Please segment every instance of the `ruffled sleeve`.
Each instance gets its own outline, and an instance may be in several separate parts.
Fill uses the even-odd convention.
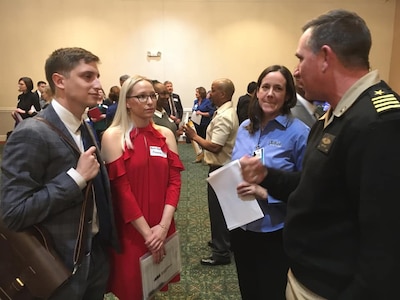
[[[169,172],[169,181],[166,194],[166,199],[165,203],[173,206],[177,207],[180,195],[181,185],[181,176],[180,172],[184,170],[184,167],[179,157],[175,152],[168,150]]]
[[[125,151],[121,157],[114,161],[110,163],[106,164],[110,180],[111,190],[113,202],[114,206],[125,223],[129,223],[144,215],[141,210],[132,191],[128,178],[125,167],[125,160],[130,159],[129,154]]]

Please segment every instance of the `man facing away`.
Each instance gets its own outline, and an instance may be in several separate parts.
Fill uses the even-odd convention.
[[[305,124],[311,128],[314,124],[325,112],[324,108],[320,105],[314,105],[317,103],[325,103],[320,101],[311,101],[305,98],[305,92],[303,88],[303,85],[299,76],[299,72],[297,68],[293,71],[293,75],[295,82],[296,88],[297,102],[295,106],[291,110],[292,115],[297,118],[304,122]]]
[[[268,193],[288,200],[287,215],[284,231],[285,249],[291,261],[286,294],[287,299],[391,299],[399,294],[398,287],[400,263],[399,218],[400,205],[398,185],[400,180],[400,106],[399,97],[385,82],[380,80],[377,71],[370,71],[369,56],[371,45],[371,35],[365,21],[354,13],[343,10],[333,10],[305,24],[296,52],[299,62],[297,66],[307,99],[325,99],[330,105],[330,109],[314,126],[310,134],[301,173],[287,173],[262,166],[257,159],[246,157],[241,159],[242,170],[245,181],[259,182],[268,189]]]
[[[45,69],[47,80],[54,94],[54,99],[49,106],[38,115],[49,122],[66,136],[70,144],[48,125],[34,118],[21,122],[10,137],[4,148],[2,166],[2,179],[1,216],[5,224],[12,230],[19,231],[36,224],[40,225],[49,232],[54,242],[55,248],[68,269],[76,271],[51,299],[103,299],[109,272],[108,257],[106,247],[111,246],[118,248],[117,244],[113,213],[110,198],[109,182],[106,171],[96,147],[92,146],[84,150],[81,127],[83,114],[86,108],[96,105],[101,87],[98,68],[99,58],[90,52],[80,48],[63,48],[54,51],[46,61]],[[84,226],[85,233],[82,241],[84,253],[79,264],[74,265],[74,252],[82,208],[85,201],[89,210]],[[94,200],[85,199],[85,191],[89,182],[93,182],[95,201],[94,205],[88,205]],[[102,183],[102,187],[95,184],[96,176]]]
[[[119,77],[120,86],[122,87],[123,83],[129,78],[130,78],[130,76],[126,74],[122,75]]]
[[[248,110],[249,104],[256,91],[257,85],[258,84],[254,81],[253,81],[248,84],[247,88],[247,92],[246,94],[239,97],[237,105],[237,116],[238,114],[239,126],[244,120],[248,119]]]
[[[184,129],[188,137],[199,144],[205,150],[204,160],[209,166],[209,173],[230,162],[238,128],[238,121],[236,113],[232,103],[232,99],[235,89],[231,80],[223,78],[215,80],[212,84],[210,98],[213,103],[217,108],[213,118],[207,128],[206,139],[201,138],[190,126],[185,125]],[[208,182],[208,197],[209,215],[210,215],[212,255],[209,257],[201,259],[201,264],[211,266],[228,264],[231,262],[230,253],[230,234],[225,221],[217,196]]]

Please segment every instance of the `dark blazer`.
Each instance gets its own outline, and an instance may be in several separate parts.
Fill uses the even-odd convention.
[[[251,95],[247,94],[246,94],[239,97],[237,105],[237,112],[239,123],[240,125],[244,120],[248,119],[248,111],[251,98]]]
[[[180,97],[178,94],[172,93],[172,95],[171,95],[175,105],[177,113],[177,117],[180,119],[182,119],[183,113],[183,109]],[[169,115],[171,115],[171,111],[168,102],[164,108],[168,114]]]
[[[68,143],[46,124],[33,118],[29,118],[20,123],[10,136],[4,148],[2,166],[2,194],[0,206],[1,214],[5,224],[11,229],[17,231],[39,223],[48,230],[54,240],[55,248],[66,265],[73,270],[73,256],[82,206],[84,199],[84,193],[67,173],[69,169],[76,168],[79,156]],[[76,290],[85,289],[91,255],[86,255],[83,259],[81,266],[76,273],[63,289]],[[112,207],[111,202],[109,182],[104,164],[101,162],[101,168],[113,230],[109,240],[105,242],[118,248]],[[73,139],[51,104],[38,114],[60,129],[74,143]],[[86,246],[86,253],[90,252],[92,240],[91,230],[83,244]],[[88,229],[92,225],[85,224]],[[100,153],[96,154],[100,157]]]

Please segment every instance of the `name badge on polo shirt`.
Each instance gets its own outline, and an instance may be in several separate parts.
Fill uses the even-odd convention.
[[[166,158],[167,156],[167,154],[163,152],[161,148],[157,146],[150,146],[150,156],[154,156]]]
[[[335,137],[334,135],[327,133],[325,133],[321,139],[319,144],[316,148],[326,154],[328,154],[333,144]]]
[[[253,156],[259,158],[263,164],[264,162],[264,148],[258,148],[253,152]]]

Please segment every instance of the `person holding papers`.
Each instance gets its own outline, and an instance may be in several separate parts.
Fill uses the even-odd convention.
[[[142,282],[140,267],[140,258],[149,251],[152,255],[154,263],[160,263],[166,254],[165,249],[166,238],[172,235],[175,231],[174,215],[179,199],[181,184],[181,178],[180,173],[184,168],[179,158],[175,135],[166,127],[155,125],[152,120],[158,98],[151,81],[143,77],[137,76],[126,80],[121,89],[118,107],[113,121],[109,128],[104,132],[102,142],[102,153],[109,173],[113,202],[116,214],[116,221],[122,248],[122,253],[111,252],[112,260],[110,278],[110,290],[121,300],[143,299]],[[172,279],[173,283],[179,280],[179,274]]]
[[[210,122],[215,110],[215,108],[211,101],[207,97],[207,93],[204,87],[198,87],[195,91],[196,100],[195,98],[194,103],[192,110],[192,115],[191,119],[195,127],[197,134],[204,139],[206,138],[206,133],[207,127]],[[204,154],[202,151],[199,155],[198,153],[194,163],[198,163],[202,162]]]
[[[296,92],[292,74],[285,66],[274,65],[264,69],[258,79],[256,93],[250,104],[249,113],[249,118],[240,125],[232,155],[232,160],[239,159],[245,155],[259,157],[263,164],[288,171],[300,171],[309,129],[303,122],[291,116],[290,110],[296,103]],[[247,198],[251,195],[257,199],[264,214],[263,218],[231,231],[231,246],[235,259],[242,300],[273,299],[285,299],[286,278],[288,269],[288,261],[283,248],[282,233],[286,211],[286,204],[268,195],[267,190],[258,185],[244,182],[237,186],[238,197]]]
[[[102,135],[105,130],[106,130],[107,126],[106,114],[108,107],[104,102],[104,92],[101,88],[99,91],[99,96],[98,101],[96,106],[90,108],[88,112],[88,116],[96,132],[97,140],[101,142]]]
[[[16,126],[19,122],[18,117],[24,119],[35,116],[37,112],[41,110],[38,94],[32,92],[33,86],[33,80],[29,77],[21,77],[18,81],[18,91],[22,93],[18,97],[17,108],[11,113],[12,117],[17,121]]]
[[[229,79],[223,78],[212,81],[210,99],[217,108],[216,112],[207,129],[206,134],[206,139],[199,136],[191,127],[186,124],[184,130],[189,138],[198,143],[204,150],[204,160],[209,166],[209,174],[230,162],[232,151],[236,136],[238,127],[238,120],[237,115],[232,103],[232,97],[235,91],[234,83]],[[208,203],[210,220],[212,255],[201,259],[200,264],[207,266],[227,265],[231,263],[230,236],[224,216],[217,196],[213,188],[208,183],[207,188]]]
[[[195,93],[196,97],[192,110],[197,116],[202,116],[199,118],[201,122],[195,122],[193,118],[191,119],[194,123],[197,134],[204,139],[206,138],[206,131],[207,127],[210,122],[215,110],[215,108],[210,100],[206,98],[207,94],[205,87],[197,87]]]

